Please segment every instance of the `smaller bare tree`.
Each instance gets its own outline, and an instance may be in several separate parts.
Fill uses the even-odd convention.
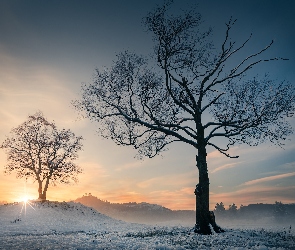
[[[82,149],[82,137],[76,137],[74,133],[69,130],[58,130],[55,124],[46,120],[41,112],[38,112],[33,115],[30,115],[27,120],[19,126],[12,129],[11,136],[6,138],[4,142],[2,143],[1,148],[6,150],[8,163],[5,167],[5,173],[17,172],[16,173],[17,178],[32,178],[38,181],[38,187],[39,199],[46,200],[46,194],[50,181],[55,185],[56,182],[63,183],[68,183],[72,180],[77,183],[77,174],[81,173],[82,169],[72,162],[79,157],[78,156],[77,152]]]

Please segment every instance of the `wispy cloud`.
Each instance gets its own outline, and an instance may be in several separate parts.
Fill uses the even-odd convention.
[[[140,188],[146,188],[151,186],[155,184],[160,182],[163,178],[159,177],[154,177],[156,178],[152,178],[138,183],[137,186]]]
[[[272,181],[280,179],[289,177],[294,176],[295,176],[295,172],[291,172],[293,173],[288,173],[282,174],[266,177],[261,178],[249,181],[248,181],[241,185],[246,185],[246,186],[250,185],[254,185],[259,184],[265,182]]]
[[[191,209],[191,210],[195,209],[195,197],[194,192],[193,194],[194,188],[192,187],[184,187],[184,188],[177,190],[173,191],[169,190],[162,190],[151,192],[149,195],[149,200],[153,203],[160,204],[164,206],[174,210]]]
[[[144,163],[140,161],[136,161],[134,162],[128,163],[121,165],[114,170],[117,171],[124,171],[128,169],[141,168],[139,167],[145,166],[142,164]]]
[[[242,163],[244,162],[234,162],[236,163],[225,164],[219,167],[218,167],[211,171],[211,173],[214,173],[219,171],[222,170],[236,167],[238,164]]]
[[[207,160],[213,159],[220,158],[223,156],[218,150],[215,150],[207,154]]]
[[[278,168],[287,169],[294,169],[295,167],[295,161],[291,162],[289,162],[279,166]]]
[[[194,186],[196,181],[197,181],[197,170],[193,170],[193,171],[186,172],[181,174],[173,174],[161,176],[156,177],[145,180],[138,183],[137,182],[137,187],[145,189],[151,187],[156,187],[154,186],[161,187],[159,186],[166,187],[170,186],[177,187],[181,187],[191,185],[192,187]]]

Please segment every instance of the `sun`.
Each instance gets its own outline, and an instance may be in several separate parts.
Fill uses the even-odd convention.
[[[17,202],[24,203],[28,203],[32,200],[33,200],[32,196],[30,194],[26,192],[20,192],[16,200]]]
[[[22,202],[27,203],[29,200],[28,196],[23,196],[21,199]]]
[[[24,196],[20,199],[22,203],[22,205],[20,213],[21,215],[24,210],[25,217],[27,213],[27,205],[28,205],[34,210],[36,209],[31,205],[33,205],[30,201],[29,197],[28,196]]]

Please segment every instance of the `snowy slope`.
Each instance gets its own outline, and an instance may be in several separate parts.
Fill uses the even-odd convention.
[[[128,223],[110,218],[90,208],[78,203],[70,202],[31,202],[31,205],[27,204],[25,207],[23,203],[17,203],[0,206],[0,249],[261,249],[295,249],[295,235],[287,230],[283,231],[256,229],[257,230],[241,229],[227,230],[225,233],[208,236],[197,235],[192,232],[191,228],[183,227],[170,227],[166,226],[158,227]]]
[[[101,214],[93,209],[78,203],[70,202],[30,202],[25,205],[22,203],[17,203],[0,206],[0,222],[5,224],[6,227],[0,227],[0,234],[2,235],[22,232],[26,234],[37,234],[57,232],[80,231],[103,230],[108,230],[110,226],[112,229],[118,224],[126,224]]]

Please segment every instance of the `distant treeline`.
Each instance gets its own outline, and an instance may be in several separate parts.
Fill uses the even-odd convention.
[[[215,215],[218,217],[245,218],[244,217],[250,218],[251,217],[254,219],[264,217],[273,217],[279,219],[285,217],[295,217],[295,203],[293,204],[284,204],[281,202],[276,201],[274,204],[266,204],[260,203],[254,204],[250,204],[246,206],[241,205],[239,209],[237,207],[234,203],[231,205],[229,205],[228,209],[225,209],[224,204],[221,202],[216,204],[215,209]]]
[[[102,200],[88,193],[77,199],[75,201],[87,206],[91,207],[104,214],[114,218],[130,222],[145,223],[154,223],[174,220],[186,222],[193,222],[195,219],[195,211],[191,210],[172,210],[162,206],[143,202],[141,203],[132,202],[126,203],[111,203],[106,200]],[[282,220],[284,218],[289,218],[291,215],[294,220],[295,218],[295,204],[284,204],[281,202],[276,202],[273,204],[264,204],[260,203],[258,204],[242,205],[238,208],[235,204],[230,205],[226,210],[223,203],[221,202],[216,204],[214,211],[215,214],[218,219],[256,219],[266,217]]]

